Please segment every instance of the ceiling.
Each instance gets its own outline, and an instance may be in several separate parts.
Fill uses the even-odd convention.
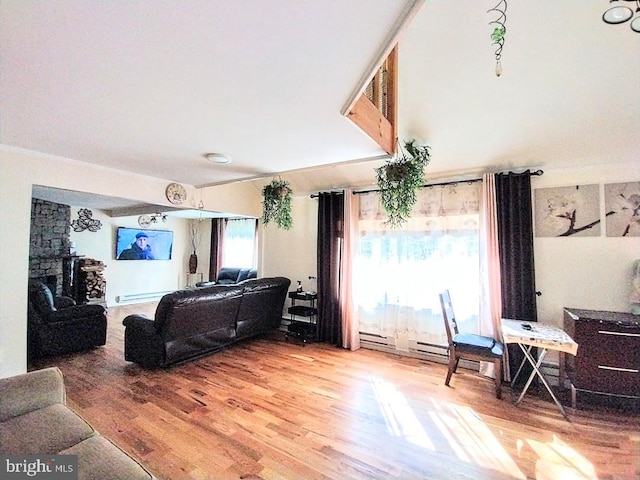
[[[415,139],[432,147],[432,160],[426,171],[431,179],[524,167],[549,169],[636,160],[640,159],[640,36],[626,25],[607,25],[600,19],[608,1],[561,0],[521,0],[508,2],[502,77],[495,76],[489,11],[499,0],[397,0],[328,0],[316,3],[291,0],[190,0],[108,2],[67,0],[46,1],[2,0],[0,7],[0,143],[196,186],[265,178],[288,171],[297,192],[374,183],[373,167],[383,162],[381,149],[341,113],[363,86],[392,39],[399,39],[399,139]],[[228,166],[211,163],[203,157],[206,152],[223,153],[233,160]]]

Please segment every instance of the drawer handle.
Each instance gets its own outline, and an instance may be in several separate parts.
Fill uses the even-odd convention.
[[[605,366],[601,365],[598,365],[598,368],[601,369],[608,370],[625,372],[632,373],[639,373],[640,371],[637,369],[632,369],[613,367]]]
[[[628,333],[612,331],[598,330],[598,333],[602,334],[629,337],[640,337],[640,334],[636,333]]]

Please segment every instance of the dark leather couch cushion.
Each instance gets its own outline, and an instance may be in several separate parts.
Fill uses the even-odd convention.
[[[157,307],[155,318],[156,329],[162,336],[165,341],[187,338],[211,330],[213,321],[215,325],[214,329],[235,329],[235,323],[243,291],[242,287],[234,285],[216,285],[211,287],[192,290],[180,290],[164,296]]]
[[[250,279],[238,284],[244,287],[244,292],[238,316],[237,329],[237,335],[241,338],[257,335],[278,327],[281,321],[284,304],[290,284],[290,280],[283,277],[276,277],[272,278]]]
[[[218,284],[232,284],[239,283],[245,280],[250,279],[257,278],[257,270],[252,268],[224,267],[220,269],[216,282]]]
[[[219,272],[216,281],[217,284],[233,284],[237,283],[238,279],[241,269],[239,268],[222,267]]]
[[[42,282],[30,280],[29,282],[28,293],[28,298],[37,314],[43,317],[45,317],[51,312],[56,310],[54,303],[53,295],[49,288]]]

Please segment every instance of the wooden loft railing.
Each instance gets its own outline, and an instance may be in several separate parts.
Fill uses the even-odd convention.
[[[364,93],[360,96],[348,113],[348,118],[379,144],[388,154],[393,155],[396,147],[397,89],[397,45],[392,50],[367,86]]]

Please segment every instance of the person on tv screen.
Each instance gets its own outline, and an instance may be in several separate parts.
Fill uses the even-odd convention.
[[[131,247],[122,251],[117,259],[124,260],[154,260],[150,245],[148,245],[148,234],[141,232],[136,235],[136,241],[130,245]]]

